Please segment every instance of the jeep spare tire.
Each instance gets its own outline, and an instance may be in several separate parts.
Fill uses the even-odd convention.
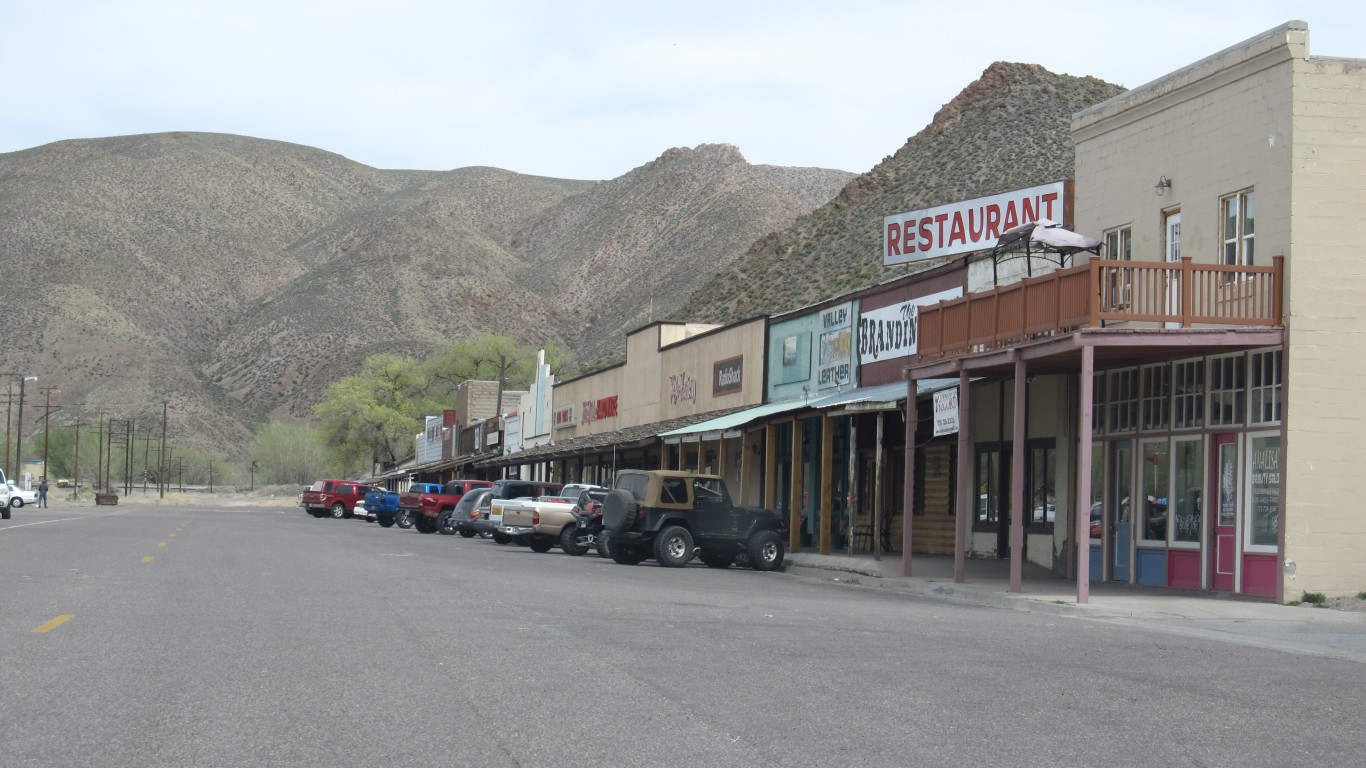
[[[637,507],[635,499],[630,491],[623,489],[614,489],[607,494],[603,502],[603,522],[605,529],[619,533],[630,529],[635,521],[637,513]]]

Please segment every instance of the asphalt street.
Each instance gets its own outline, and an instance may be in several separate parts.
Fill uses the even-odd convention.
[[[166,767],[201,766],[625,766],[671,764],[714,766],[1357,766],[1366,748],[1361,712],[1366,666],[1358,661],[1104,620],[971,605],[781,573],[620,565],[588,555],[579,558],[347,520],[313,519],[295,507],[136,505],[28,510],[0,524],[0,763],[7,768],[34,766]]]

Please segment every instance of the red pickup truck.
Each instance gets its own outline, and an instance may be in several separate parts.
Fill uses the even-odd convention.
[[[399,510],[412,510],[413,525],[420,533],[429,534],[438,531],[441,513],[453,510],[466,493],[477,488],[488,488],[493,484],[489,481],[460,479],[447,482],[438,489],[428,489],[423,492],[401,494],[399,498]]]
[[[338,519],[352,517],[357,502],[363,500],[365,493],[371,487],[358,482],[343,480],[319,480],[302,493],[299,503],[310,515],[320,518],[327,516]]]

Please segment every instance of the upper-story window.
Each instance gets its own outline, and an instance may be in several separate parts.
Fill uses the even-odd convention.
[[[1121,227],[1104,232],[1104,237],[1106,257],[1113,260],[1132,260],[1132,231],[1130,227]]]
[[[1254,266],[1255,202],[1255,193],[1251,190],[1247,190],[1221,199],[1222,223],[1222,263],[1227,265],[1246,266]]]

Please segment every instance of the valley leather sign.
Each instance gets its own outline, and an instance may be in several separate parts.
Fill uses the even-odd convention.
[[[918,308],[945,300],[959,298],[963,293],[961,288],[954,288],[878,309],[862,312],[859,317],[857,336],[860,365],[866,365],[883,360],[908,356],[918,352]]]
[[[1061,181],[1030,188],[883,217],[884,245],[883,262],[886,266],[983,250],[994,246],[1002,233],[1016,226],[1044,219],[1062,222],[1070,221],[1071,197],[1071,181]]]

